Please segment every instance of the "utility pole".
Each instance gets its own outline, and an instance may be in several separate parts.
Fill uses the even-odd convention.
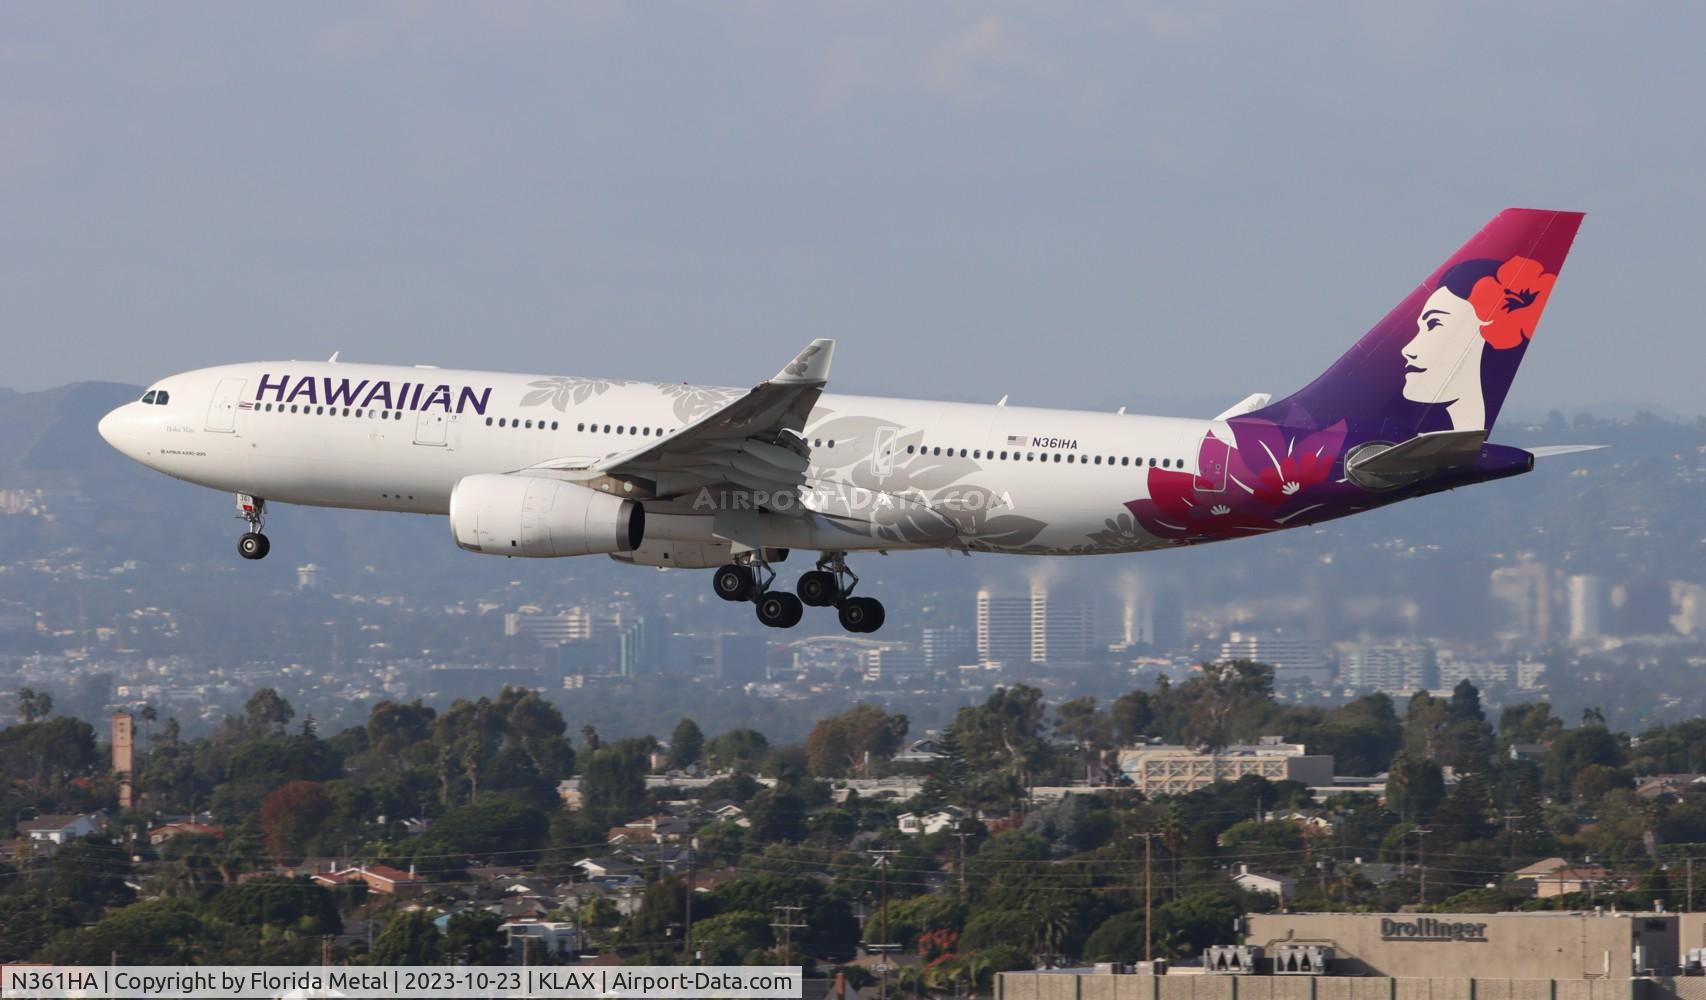
[[[1152,845],[1153,840],[1158,834],[1152,831],[1145,831],[1135,835],[1144,839],[1144,929],[1143,954],[1145,962],[1153,962],[1152,943],[1152,904],[1153,888]]]
[[[880,935],[883,940],[875,946],[882,951],[884,958],[879,968],[880,974],[880,989],[879,996],[885,1000],[888,996],[887,986],[889,966],[888,954],[894,949],[889,939],[887,873],[891,856],[899,852],[891,849],[883,849],[870,851],[876,858],[875,866],[879,869],[880,899]],[[867,952],[873,947],[867,942]]]
[[[1421,828],[1416,828],[1410,831],[1418,837],[1419,894],[1418,905],[1426,906],[1427,871],[1425,861],[1425,836],[1429,834],[1432,830]]]
[[[695,889],[695,872],[694,868],[695,858],[694,849],[690,843],[687,849],[687,883],[684,901],[684,920],[683,953],[684,964],[691,964],[692,950],[692,906]]]
[[[1694,859],[1690,856],[1686,861],[1686,894],[1684,906],[1684,912],[1692,912],[1692,903],[1694,888]]]
[[[784,966],[792,966],[791,939],[791,931],[797,928],[804,929],[807,925],[803,923],[795,922],[794,918],[803,908],[796,905],[774,905],[771,909],[781,911],[781,920],[772,922],[770,926],[781,931],[783,950]]]
[[[959,843],[959,854],[957,867],[958,883],[958,893],[961,903],[965,902],[967,897],[966,868],[966,839],[968,834],[960,828],[960,823],[956,821],[954,835]]]

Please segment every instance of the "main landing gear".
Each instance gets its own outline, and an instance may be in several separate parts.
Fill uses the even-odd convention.
[[[236,495],[237,516],[247,522],[250,529],[239,537],[238,550],[241,557],[247,560],[258,560],[263,558],[270,552],[270,542],[265,534],[261,533],[265,515],[265,500],[240,493]]]
[[[868,633],[877,631],[885,620],[883,605],[874,598],[851,596],[859,578],[845,564],[845,553],[825,553],[813,571],[802,574],[793,594],[771,589],[776,577],[769,564],[756,553],[748,554],[743,561],[723,566],[714,574],[713,587],[718,596],[732,602],[752,600],[759,621],[769,627],[786,628],[796,625],[802,619],[804,606],[837,607],[840,624],[849,632]]]

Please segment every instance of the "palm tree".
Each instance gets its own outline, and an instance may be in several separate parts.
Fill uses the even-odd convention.
[[[1028,910],[1033,920],[1029,943],[1031,950],[1044,960],[1045,964],[1052,965],[1059,956],[1060,945],[1071,930],[1073,919],[1072,910],[1057,893],[1035,902]]]
[[[142,724],[144,744],[146,749],[151,750],[150,733],[149,724],[158,719],[158,713],[152,704],[145,703],[139,713]]]

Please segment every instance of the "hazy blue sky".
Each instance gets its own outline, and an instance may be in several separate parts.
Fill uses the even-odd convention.
[[[746,383],[771,374],[809,337],[839,337],[835,384],[847,389],[1063,404],[1175,399],[1229,404],[1251,391],[1287,392],[1315,374],[1494,212],[1512,204],[1590,213],[1512,396],[1512,412],[1632,401],[1699,414],[1705,352],[1695,292],[1703,286],[1706,160],[1706,5],[1674,3],[1466,4],[1048,4],[71,5],[0,5],[0,294],[8,349],[0,383],[26,389],[93,378],[141,381],[194,366],[267,357],[315,357]]]

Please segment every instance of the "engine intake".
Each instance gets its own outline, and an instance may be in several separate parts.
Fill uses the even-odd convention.
[[[511,474],[482,474],[465,477],[454,488],[450,498],[449,518],[456,544],[465,550],[487,554],[539,558],[624,553],[638,549],[644,537],[644,508],[638,503],[557,479]]]

